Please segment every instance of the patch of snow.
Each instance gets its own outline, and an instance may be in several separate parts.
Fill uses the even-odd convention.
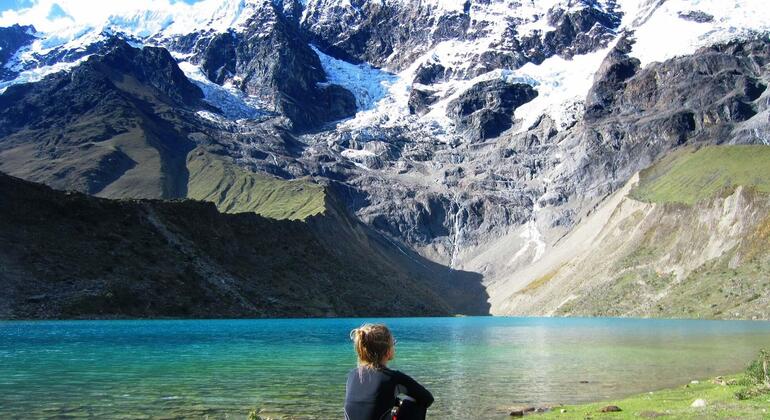
[[[520,237],[525,241],[523,246],[512,257],[511,262],[515,261],[526,254],[530,250],[534,250],[534,255],[529,263],[533,263],[539,260],[544,256],[547,245],[543,240],[537,225],[537,216],[542,208],[539,203],[539,198],[533,206],[533,212],[530,219],[523,227]]]
[[[458,255],[460,250],[460,246],[462,242],[463,238],[462,231],[462,216],[464,209],[461,205],[456,195],[453,199],[458,209],[455,213],[454,218],[453,226],[452,249],[451,258],[449,266],[450,270],[456,268]]]
[[[39,67],[23,71],[14,79],[7,81],[0,81],[0,94],[4,92],[9,86],[17,84],[36,82],[44,78],[45,76],[62,71],[68,71],[84,61],[89,57],[84,57],[80,59],[72,62],[60,62],[53,65]]]
[[[767,17],[769,4],[767,0],[668,0],[643,19],[630,19],[623,24],[635,31],[635,42],[631,55],[641,60],[643,66],[653,62],[660,62],[674,57],[692,54],[699,48],[738,38],[745,38],[757,32],[770,32],[770,21]],[[702,23],[680,19],[679,13],[685,13],[695,10],[714,16],[714,21]],[[647,11],[643,8],[641,0],[624,0],[621,4],[622,9],[631,11],[639,16]]]
[[[341,152],[342,156],[348,159],[355,160],[362,160],[368,157],[374,157],[377,155],[373,152],[368,150],[358,149],[346,149]]]
[[[249,19],[257,13],[258,6],[268,1],[248,0],[204,0],[193,4],[176,16],[173,23],[163,30],[163,36],[188,34],[203,29],[218,32],[226,32],[232,29],[236,31],[242,30]]]
[[[320,60],[329,83],[339,85],[350,91],[355,97],[358,110],[368,110],[373,108],[375,104],[387,95],[389,88],[396,80],[397,76],[366,64],[357,65],[340,60],[323,53],[317,47],[310,45]]]
[[[521,120],[520,130],[525,130],[532,126],[542,114],[548,115],[553,119],[557,126],[563,129],[573,124],[582,114],[582,104],[594,81],[594,75],[609,51],[614,47],[615,41],[606,48],[588,54],[575,56],[570,61],[556,55],[547,59],[539,65],[529,63],[516,70],[511,72],[509,77],[515,77],[525,80],[530,80],[539,94],[536,98],[516,109],[515,114],[516,118]]]
[[[404,125],[406,123],[405,119],[409,117],[408,104],[408,99],[411,88],[411,81],[418,64],[414,64],[400,73],[391,77],[381,85],[386,91],[385,95],[373,104],[373,108],[358,112],[353,118],[342,123],[339,127],[345,130],[365,130],[371,127],[385,128]]]
[[[223,115],[228,119],[232,120],[245,119],[256,119],[269,113],[265,111],[266,105],[256,98],[245,94],[243,92],[231,85],[221,86],[210,81],[199,67],[189,62],[180,62],[179,66],[186,76],[203,91],[205,101],[221,110]],[[198,113],[205,118],[211,119],[209,113],[203,114]]]

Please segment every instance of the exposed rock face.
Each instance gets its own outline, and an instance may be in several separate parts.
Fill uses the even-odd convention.
[[[691,10],[685,13],[679,12],[678,16],[682,19],[699,23],[706,23],[714,21],[714,16],[704,12],[696,10]]]
[[[514,49],[524,51],[528,60],[539,64],[546,58],[556,55],[570,58],[575,55],[584,54],[606,46],[614,37],[614,29],[620,25],[620,19],[613,7],[606,11],[592,7],[588,7],[573,11],[568,11],[555,7],[549,11],[547,18],[550,25],[555,29],[545,32],[541,38],[539,33],[522,39],[518,45],[514,42]]]
[[[190,82],[166,49],[155,47],[133,48],[124,41],[114,37],[107,45],[105,55],[95,57],[90,61],[95,70],[114,77],[114,83],[131,83],[125,80],[126,76],[133,77],[139,84],[153,88],[164,97],[170,99],[172,105],[185,106],[193,105],[203,97],[201,90]]]
[[[262,2],[247,22],[245,28],[237,31],[233,29],[223,33],[197,33],[161,41],[165,45],[182,53],[191,54],[190,61],[199,65],[209,79],[216,84],[232,83],[248,95],[252,95],[271,105],[271,110],[286,116],[291,120],[298,131],[316,128],[321,124],[351,116],[356,112],[355,97],[341,86],[326,83],[327,79],[318,57],[308,44],[298,25],[298,2],[286,2]]]
[[[30,44],[35,39],[34,34],[35,30],[33,26],[22,26],[17,24],[9,27],[0,28],[0,78],[4,79],[12,76],[14,71],[6,67],[13,55],[21,48]]]
[[[414,114],[423,115],[429,110],[429,106],[434,103],[439,99],[435,92],[428,90],[413,88],[410,93],[408,105],[410,113]]]
[[[474,76],[496,68],[516,68],[528,62],[539,62],[548,57],[558,54],[568,57],[589,52],[606,45],[612,38],[612,31],[620,25],[619,15],[613,7],[598,8],[595,1],[578,1],[570,11],[558,6],[548,11],[546,19],[554,29],[546,32],[518,34],[516,27],[532,17],[514,15],[521,4],[505,0],[456,2],[451,4],[431,1],[417,2],[357,0],[348,7],[334,0],[310,0],[302,20],[302,27],[311,34],[311,39],[326,51],[350,61],[366,62],[398,70],[405,68],[417,57],[440,42],[447,40],[475,40],[490,37],[489,51],[477,54],[469,64],[472,69],[467,75]],[[497,15],[493,10],[510,11],[514,16]],[[502,34],[499,38],[492,34],[496,32]],[[465,70],[453,69],[454,74]]]
[[[413,83],[417,84],[430,85],[444,80],[447,75],[447,69],[441,63],[429,63],[431,62],[421,64],[416,71]]]
[[[609,114],[616,93],[623,90],[626,81],[634,75],[640,68],[640,63],[638,59],[628,56],[633,42],[625,34],[603,61],[595,76],[595,81],[588,94],[585,106],[585,118],[590,121]]]
[[[517,83],[512,84],[501,80],[492,80],[478,83],[466,91],[455,100],[449,103],[447,113],[455,122],[461,131],[465,132],[470,141],[478,141],[499,136],[504,131],[512,126],[516,108],[530,101],[536,97],[537,93],[530,85]]]
[[[272,6],[265,6],[249,25],[251,29],[241,34],[242,40],[235,49],[235,70],[241,81],[240,85],[245,92],[258,96],[274,98],[276,109],[287,116],[301,129],[310,128],[324,122],[333,121],[352,115],[355,111],[355,99],[351,93],[336,85],[318,86],[327,79],[317,56],[309,47],[293,22],[290,22]]]

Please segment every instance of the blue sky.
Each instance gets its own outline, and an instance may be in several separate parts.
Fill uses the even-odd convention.
[[[31,1],[27,0],[0,0],[0,12],[11,9],[18,9],[31,6]]]

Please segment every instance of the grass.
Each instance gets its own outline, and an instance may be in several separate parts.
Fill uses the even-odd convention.
[[[548,283],[559,271],[560,267],[559,267],[534,280],[528,284],[522,289],[518,292],[523,294],[532,293]]]
[[[228,162],[223,158],[196,149],[189,154],[187,165],[189,172],[188,197],[199,200],[214,202],[220,211],[228,213],[238,213],[253,212],[269,218],[280,219],[302,220],[325,211],[325,192],[323,186],[307,180],[285,180],[251,172]]]
[[[640,173],[639,185],[630,192],[631,197],[640,201],[659,203],[680,203],[690,205],[725,192],[731,193],[737,186],[751,187],[760,192],[770,193],[770,146],[754,145],[742,145],[738,146],[708,146],[697,149],[685,148],[672,153],[657,163]]]
[[[632,419],[647,418],[680,419],[763,419],[770,417],[770,394],[758,395],[741,401],[734,395],[743,387],[740,385],[721,385],[707,381],[701,381],[697,384],[689,384],[685,387],[663,390],[637,395],[623,399],[589,404],[558,407],[546,414],[529,416],[538,419]],[[603,413],[599,410],[609,405],[615,405],[621,408],[622,412],[612,413]],[[698,398],[706,401],[706,407],[698,408],[690,406]],[[729,377],[725,380],[735,379],[738,377]],[[566,409],[565,413],[560,412],[561,408]]]
[[[768,352],[762,349],[757,360],[750,364],[745,373],[725,378],[721,381],[705,380],[679,387],[641,394],[618,400],[560,407],[556,407],[553,411],[539,415],[529,416],[538,419],[628,419],[651,418],[692,419],[770,419],[770,388],[767,384],[768,380]],[[602,413],[601,408],[611,405],[619,407],[622,411],[610,413]],[[691,407],[692,403],[700,398],[706,402],[706,407]]]

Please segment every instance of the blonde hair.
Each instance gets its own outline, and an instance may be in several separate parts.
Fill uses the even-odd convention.
[[[359,367],[368,367],[376,369],[381,369],[385,367],[385,363],[392,357],[392,350],[395,344],[395,341],[388,327],[382,324],[365,324],[360,327],[352,330],[350,333],[350,337],[353,342],[355,350],[357,354]]]

